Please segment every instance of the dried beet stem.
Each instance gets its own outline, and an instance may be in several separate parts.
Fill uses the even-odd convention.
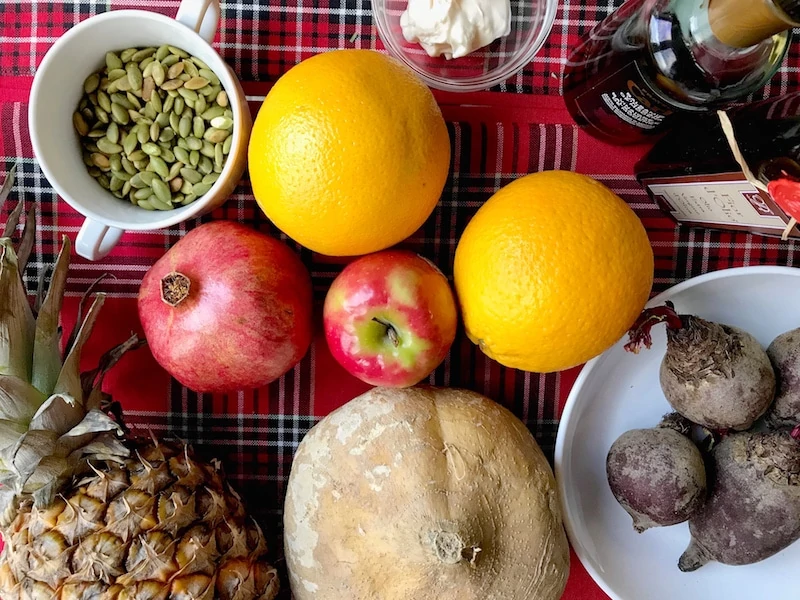
[[[691,572],[695,571],[709,562],[710,562],[707,552],[698,544],[696,540],[692,539],[689,546],[679,559],[678,564],[679,569],[683,572]]]
[[[626,351],[637,354],[643,346],[648,349],[652,346],[652,340],[651,331],[654,326],[664,321],[669,329],[681,329],[684,327],[681,316],[674,310],[674,306],[671,302],[667,301],[664,306],[645,309],[628,332],[629,337],[629,341],[624,347]]]

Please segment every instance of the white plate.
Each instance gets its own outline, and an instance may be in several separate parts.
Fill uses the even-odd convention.
[[[664,600],[691,599],[759,600],[771,598],[800,599],[800,588],[794,578],[800,559],[800,542],[758,564],[734,567],[711,563],[692,573],[680,573],[676,562],[690,541],[687,523],[635,533],[630,518],[612,496],[605,475],[605,459],[612,442],[626,430],[656,426],[661,416],[671,410],[659,386],[658,370],[666,348],[665,328],[654,328],[653,347],[636,355],[624,352],[624,340],[585,366],[569,395],[558,431],[555,454],[556,476],[564,508],[567,532],[580,560],[599,586],[614,600]],[[745,267],[710,273],[678,284],[650,301],[652,306],[671,299],[679,312],[693,314],[707,319],[737,326],[753,334],[765,347],[780,333],[800,326],[800,269],[785,267]]]

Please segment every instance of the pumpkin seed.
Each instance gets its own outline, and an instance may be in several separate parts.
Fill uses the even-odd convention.
[[[202,138],[205,131],[205,123],[202,117],[196,116],[193,118],[192,125],[193,129],[192,129],[194,137]]]
[[[139,97],[137,97],[134,93],[128,92],[126,94],[126,98],[131,105],[132,105],[133,109],[138,110],[142,109],[142,103]]]
[[[215,145],[209,142],[204,140],[203,142],[203,146],[200,151],[201,155],[210,158],[215,158]]]
[[[214,153],[214,159],[215,167],[220,166],[221,167],[224,163],[224,153],[223,144],[217,143],[214,148],[215,152]]]
[[[187,150],[177,145],[173,150],[173,152],[177,160],[185,165],[189,163],[189,154]]]
[[[177,176],[173,176],[169,181],[169,185],[170,189],[173,194],[177,194],[180,190],[183,184],[182,178]],[[179,201],[177,197],[173,197],[173,201]]]
[[[109,188],[111,192],[116,192],[121,190],[125,182],[121,179],[112,176],[110,180],[110,184]]]
[[[178,93],[185,99],[197,100],[197,92],[193,90],[189,89],[185,87],[178,88]]]
[[[126,158],[122,156],[121,164],[126,173],[132,176],[137,173],[137,172],[133,164]]]
[[[118,104],[112,104],[111,109],[112,116],[115,121],[119,124],[123,125],[127,125],[131,119],[129,111],[125,109],[122,105]]]
[[[73,126],[80,136],[84,136],[89,133],[89,129],[88,125],[83,117],[78,111],[73,114]]]
[[[170,53],[169,47],[166,45],[162,45],[156,50],[155,56],[156,60],[161,61],[165,59]]]
[[[97,140],[96,144],[99,150],[106,154],[114,154],[122,152],[122,147],[119,145],[110,141],[108,138],[104,137]]]
[[[145,79],[150,78],[152,79],[152,70],[156,62],[152,61],[147,65],[148,66],[142,67],[140,63],[140,69],[142,70],[142,74]]]
[[[179,79],[170,79],[172,80],[165,81],[160,87],[165,90],[175,90],[183,86],[183,81]]]
[[[97,139],[104,136],[105,132],[102,128],[102,124],[99,124],[101,128],[97,129],[94,129],[89,132],[88,131],[87,137],[91,138],[92,139]]]
[[[192,78],[199,77],[199,70],[197,66],[193,61],[189,60],[183,60],[184,68],[184,72],[188,74]]]
[[[108,94],[100,90],[97,93],[97,103],[101,108],[107,112],[111,112],[111,100]]]
[[[185,108],[185,101],[183,97],[177,96],[174,101],[173,111],[176,115],[181,116]]]
[[[196,150],[192,150],[190,153],[190,159],[189,164],[194,167],[198,165],[200,157],[200,153]]]
[[[223,142],[231,134],[228,130],[211,127],[212,128],[207,129],[203,137],[206,140],[212,143],[216,143]]]
[[[87,171],[91,176],[95,178],[99,177],[102,173],[100,169],[97,168],[92,165]]]
[[[127,64],[126,69],[128,77],[128,81],[130,85],[130,89],[137,90],[141,90],[143,83],[143,78],[142,73],[137,64],[132,62]]]
[[[201,67],[199,71],[199,75],[207,79],[213,85],[220,85],[220,80],[213,71],[205,67]]]
[[[207,101],[203,95],[199,95],[199,96],[193,108],[196,114],[200,114],[207,109]]]
[[[188,167],[180,168],[180,174],[184,180],[192,184],[201,182],[203,176],[196,170]]]
[[[95,107],[94,114],[98,121],[105,124],[109,122],[109,116],[107,112],[100,107]]]
[[[223,154],[227,155],[229,154],[232,147],[233,138],[234,137],[230,136],[223,142],[222,148],[223,150]]]
[[[152,157],[155,156],[159,156],[161,153],[161,148],[157,145],[151,142],[143,143],[141,147],[142,151]]]
[[[186,181],[184,181],[180,189],[180,192],[184,194],[188,194],[192,193],[193,187],[193,186],[190,182]]]
[[[147,155],[140,149],[136,150],[128,155],[128,159],[138,168],[142,168],[136,163],[147,160]]]
[[[197,167],[197,170],[204,175],[210,174],[213,170],[213,162],[209,157],[205,156],[201,156],[199,163]]]
[[[122,167],[121,166],[121,158],[120,154],[112,154],[109,158],[110,167],[111,171],[120,171]]]
[[[162,108],[162,112],[171,112],[175,99],[175,97],[168,95],[163,99]]]
[[[180,169],[184,167],[181,162],[176,162],[170,166],[169,174],[165,181],[170,182],[179,175]]]
[[[161,177],[165,178],[169,176],[169,169],[166,164],[164,160],[157,156],[151,156],[149,165],[148,166]]]
[[[172,204],[170,203],[163,202],[159,199],[154,196],[149,199],[149,202],[158,210],[166,211],[167,210],[172,210],[173,208]]]
[[[183,206],[185,206],[191,203],[195,200],[197,199],[197,195],[193,193],[189,193],[191,194],[186,195],[184,199],[180,202]]]
[[[160,156],[167,164],[175,162],[175,157],[173,151],[167,147],[162,147]]]
[[[109,124],[106,133],[106,138],[114,144],[116,144],[119,142],[120,134],[118,125],[114,122]]]
[[[98,89],[100,82],[100,76],[98,73],[94,73],[85,79],[84,84],[84,90],[87,95],[94,92]]]
[[[204,184],[209,184],[213,185],[218,179],[220,175],[217,173],[213,173],[213,172],[208,174],[203,177],[202,182]]]
[[[109,180],[107,176],[103,174],[100,174],[96,179],[101,186],[105,189],[109,189],[110,185],[110,184]]]
[[[166,77],[166,73],[164,67],[162,63],[154,63],[151,71],[151,75],[156,86],[161,87],[165,83]]]
[[[147,210],[155,210],[155,208],[152,203],[151,203],[147,200],[139,200],[137,203],[139,207],[144,209]]]
[[[121,191],[123,197],[128,195],[130,193],[131,189],[130,180],[126,181],[125,182]]]
[[[213,184],[199,183],[193,185],[193,193],[198,197],[202,196],[210,190]]]
[[[224,91],[220,91],[216,98],[216,103],[221,107],[227,107],[228,105],[228,97],[227,93],[223,90]]]
[[[136,53],[131,56],[130,60],[135,63],[139,63],[145,58],[149,57],[155,53],[156,49],[152,47],[148,47],[137,51]]]
[[[157,122],[154,122],[150,127],[150,138],[152,142],[157,142],[161,132],[161,128]]]
[[[168,127],[161,131],[159,138],[159,142],[170,142],[174,139],[175,135],[174,130]]]
[[[205,87],[209,82],[209,80],[203,77],[198,76],[194,76],[189,80],[185,83],[183,89],[188,90],[198,90]]]
[[[202,113],[201,116],[203,119],[210,122],[213,119],[217,117],[222,116],[224,112],[224,108],[221,106],[212,106]]]
[[[134,197],[138,200],[145,200],[149,198],[153,193],[152,189],[149,187],[146,187],[139,189],[134,193]]]
[[[109,159],[106,155],[99,153],[92,153],[91,157],[93,165],[101,169],[106,169],[110,168],[110,163]]]
[[[115,85],[117,90],[122,91],[130,91],[132,88],[130,79],[127,77],[123,77],[115,81],[113,85]]]
[[[170,67],[175,64],[181,59],[176,54],[171,54],[161,60],[161,64],[165,67]]]
[[[141,173],[141,179],[143,183],[147,186],[152,186],[152,182],[158,177],[154,172],[145,171]]]
[[[109,70],[107,76],[110,82],[116,81],[122,77],[128,76],[126,70],[121,67],[115,69]]]
[[[195,107],[196,101],[195,101],[191,99],[186,99],[185,102],[186,107],[187,107],[193,111],[195,111]]]
[[[187,58],[190,56],[186,52],[178,48],[171,45],[168,46],[170,52],[175,55],[176,55],[181,58]]]
[[[113,104],[118,104],[126,110],[130,110],[134,109],[134,105],[130,102],[125,94],[118,93],[114,93],[110,95],[110,99]]]
[[[203,143],[200,139],[193,137],[186,137],[186,141],[188,146],[190,150],[195,151],[199,151],[203,147]]]
[[[180,132],[180,119],[179,115],[173,112],[169,114],[168,119],[169,124],[172,129],[176,131]]]
[[[154,193],[159,200],[165,203],[169,203],[171,200],[171,192],[168,185],[160,179],[157,178],[152,181],[151,186]]]
[[[115,69],[119,69],[123,68],[123,63],[119,56],[112,52],[107,52],[105,58],[106,68],[110,71]]]
[[[146,143],[149,139],[149,128],[142,127],[137,130],[137,141],[141,144]]]
[[[142,87],[142,98],[146,101],[152,102],[154,98],[159,98],[158,94],[152,94],[156,86],[155,82],[152,76],[149,76],[149,74],[145,74],[145,78]]]
[[[155,122],[162,128],[170,125],[170,120],[169,116],[165,113],[161,113],[156,116]]]
[[[170,67],[168,71],[167,70],[167,75],[169,79],[175,79],[179,77],[183,73],[185,66],[182,62],[178,62]]]
[[[221,129],[231,129],[233,125],[233,121],[229,117],[223,116],[213,118],[210,123],[214,128]]]
[[[120,54],[120,58],[123,63],[130,62],[132,56],[138,51],[137,48],[130,48],[123,50]]]
[[[144,73],[144,70],[148,68],[151,64],[154,64],[155,60],[155,56],[150,56],[142,60],[138,65],[139,69]]]
[[[155,112],[159,113],[163,112],[163,103],[161,98],[159,94],[155,93],[150,96],[149,102]]]

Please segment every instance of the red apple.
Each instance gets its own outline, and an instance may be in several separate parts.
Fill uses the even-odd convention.
[[[333,356],[350,373],[369,384],[390,387],[406,387],[416,384],[427,376],[442,362],[454,340],[457,322],[457,311],[454,296],[445,276],[432,262],[410,251],[388,250],[365,256],[349,264],[334,281],[326,297],[323,316],[326,339]]]

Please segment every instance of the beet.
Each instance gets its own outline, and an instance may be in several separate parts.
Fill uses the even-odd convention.
[[[651,527],[673,525],[685,521],[703,505],[706,493],[706,474],[702,457],[698,449],[689,437],[691,424],[675,413],[666,416],[656,428],[631,430],[619,437],[611,447],[606,460],[607,477],[612,492],[619,503],[632,516],[634,529],[640,533]]]
[[[771,427],[777,428],[794,425],[800,421],[800,329],[794,329],[780,335],[772,341],[767,351],[776,375],[777,387],[777,394],[774,402],[767,416],[767,421]]]
[[[651,347],[650,330],[656,323],[665,322],[667,326],[667,350],[660,368],[660,381],[665,397],[674,410],[695,423],[717,430],[746,430],[766,412],[773,400],[776,386],[775,377],[768,355],[754,337],[738,328],[705,320],[691,315],[677,315],[671,303],[666,306],[645,310],[629,334],[631,341],[625,346],[628,351],[637,352],[640,346]]]
[[[751,564],[770,557],[800,538],[800,442],[795,438],[800,437],[800,427],[790,433],[786,430],[764,433],[744,432],[728,436],[712,450],[709,497],[704,507],[691,518],[689,528],[693,540],[678,562],[681,572],[693,571],[712,561],[733,565]]]

